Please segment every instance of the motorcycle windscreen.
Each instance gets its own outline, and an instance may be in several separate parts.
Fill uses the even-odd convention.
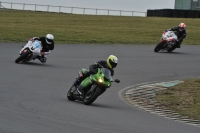
[[[33,43],[34,48],[39,48],[40,47],[40,43],[36,41],[36,42]]]
[[[112,78],[110,70],[106,68],[101,68],[101,70],[104,75],[106,79],[111,80]]]

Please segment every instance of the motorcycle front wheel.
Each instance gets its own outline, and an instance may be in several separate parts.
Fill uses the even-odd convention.
[[[158,52],[162,49],[164,42],[159,42],[156,47],[155,46],[154,52]]]
[[[74,101],[75,99],[73,95],[72,88],[73,90],[75,86],[72,86],[69,90],[67,94],[67,98],[71,101]]]
[[[97,87],[92,91],[89,90],[86,94],[84,98],[83,102],[85,105],[89,105],[93,103],[101,93],[101,88]]]
[[[24,59],[29,55],[29,52],[27,50],[26,52],[20,55],[15,61],[15,63],[18,63]]]

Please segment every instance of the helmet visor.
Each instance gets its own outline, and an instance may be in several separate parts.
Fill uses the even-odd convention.
[[[46,38],[47,42],[52,43],[54,41],[51,39]]]
[[[113,62],[110,58],[109,62],[113,69],[114,68],[117,66],[117,63]]]
[[[183,27],[179,27],[179,30],[182,31],[186,28]]]

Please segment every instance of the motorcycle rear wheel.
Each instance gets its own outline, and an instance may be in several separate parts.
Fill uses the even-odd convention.
[[[89,91],[87,92],[83,101],[83,102],[85,105],[89,105],[93,103],[101,93],[101,88],[97,87],[92,91],[93,92]]]
[[[70,90],[74,89],[72,88],[76,86],[72,86],[69,90],[67,94],[67,96],[68,100],[72,101],[76,100],[75,99],[73,95],[73,92]]]
[[[159,42],[156,47],[155,46],[154,52],[159,52],[161,50],[164,43],[165,42]]]
[[[15,61],[15,63],[18,63],[24,59],[29,55],[29,52],[27,50],[26,52],[20,55]]]
[[[175,50],[177,48],[171,48],[167,50],[169,53]]]

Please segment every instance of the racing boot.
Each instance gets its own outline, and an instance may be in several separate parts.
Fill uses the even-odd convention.
[[[81,77],[77,77],[73,84],[73,86],[75,86],[79,85],[82,81],[83,78]]]
[[[38,59],[43,63],[45,63],[47,59],[46,57],[42,56],[40,57],[39,55]]]
[[[178,43],[176,46],[176,48],[180,48],[180,44]]]
[[[80,84],[83,80],[84,79],[90,75],[90,73],[88,72],[84,72],[86,73],[79,72],[79,75],[76,79],[73,84],[73,86],[76,86]]]
[[[77,90],[80,95],[80,100],[82,101],[84,98],[84,86],[80,85],[79,86],[77,89]]]
[[[45,55],[45,52],[41,52],[41,57],[40,55],[39,60],[43,63],[45,63],[47,59]]]
[[[179,44],[175,47],[180,48],[181,48],[181,45]]]
[[[181,46],[182,40],[178,40],[180,41],[177,41],[176,46],[176,48],[181,48]]]

